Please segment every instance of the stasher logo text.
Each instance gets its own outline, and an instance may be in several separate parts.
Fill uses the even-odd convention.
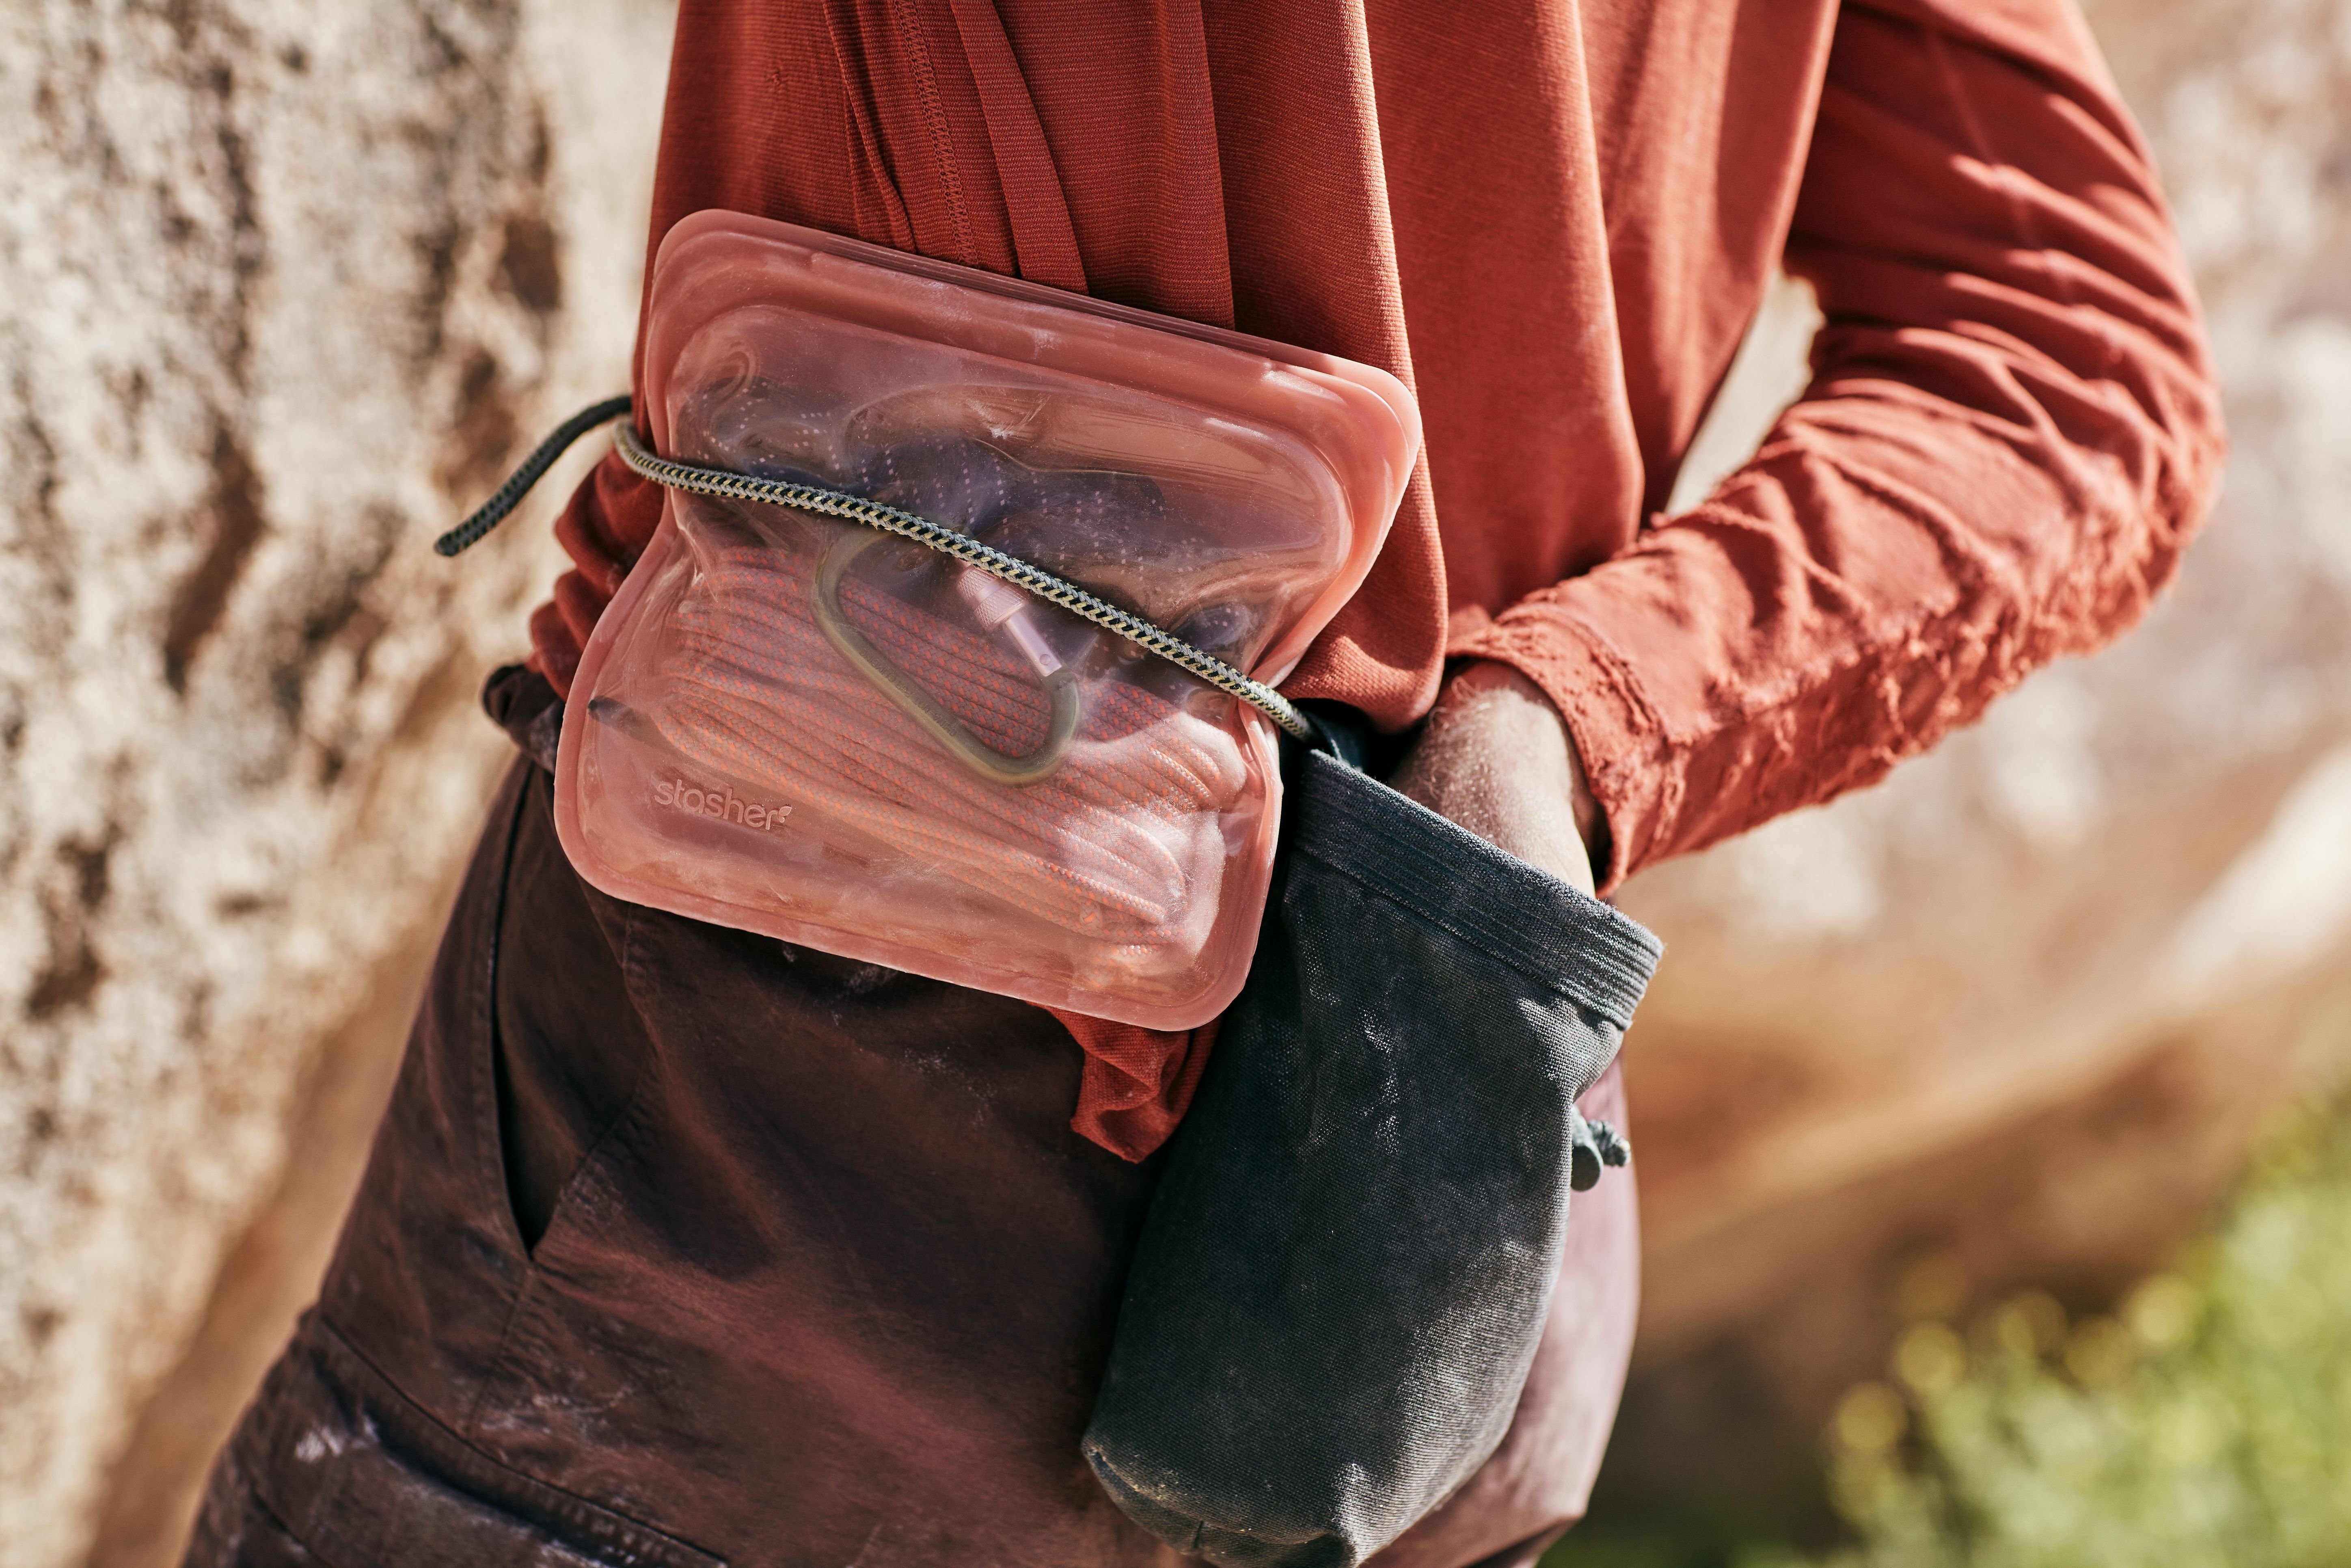
[[[794,808],[789,805],[764,805],[747,801],[734,795],[731,789],[707,789],[681,779],[657,780],[652,795],[656,804],[694,814],[729,821],[754,830],[772,831],[781,827]]]

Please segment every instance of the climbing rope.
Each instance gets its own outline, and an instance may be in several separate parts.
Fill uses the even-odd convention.
[[[1197,944],[1201,895],[1214,892],[1228,852],[1220,824],[1249,790],[1250,766],[1234,734],[1165,695],[1115,679],[1094,686],[1066,763],[1016,789],[966,768],[939,768],[936,737],[868,674],[829,656],[823,632],[806,612],[817,563],[802,554],[717,540],[698,558],[695,587],[669,611],[657,646],[642,654],[630,685],[659,695],[642,708],[604,695],[589,699],[591,717],[751,799],[784,798],[833,825],[1061,930],[1141,956],[1170,944]],[[984,746],[1010,757],[1043,749],[1058,724],[1058,706],[1022,660],[986,634],[852,578],[841,585],[841,605],[891,666],[916,672],[937,705]]]
[[[664,458],[645,449],[630,422],[615,433],[615,449],[632,472],[666,487],[720,499],[764,503],[852,522],[907,538],[1018,587],[1136,645],[1266,714],[1288,734],[1314,745],[1322,740],[1311,719],[1280,693],[1143,618],[1113,605],[1070,581],[966,535],[897,507],[827,486],[758,477],[736,471]],[[560,425],[480,509],[434,544],[440,554],[453,556],[474,544],[503,520],[564,450],[589,430],[632,412],[628,397],[596,403]]]

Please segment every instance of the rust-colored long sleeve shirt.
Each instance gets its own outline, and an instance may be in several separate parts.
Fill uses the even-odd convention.
[[[2214,480],[2222,438],[2195,305],[2147,156],[2075,11],[2060,0],[1510,0],[1472,6],[1353,0],[685,0],[680,18],[652,230],[713,205],[790,220],[1377,363],[1414,386],[1426,423],[1426,455],[1376,569],[1284,689],[1353,703],[1392,727],[1426,711],[1448,653],[1504,660],[1535,679],[1565,716],[1609,827],[1604,892],[1637,869],[1876,779],[2053,655],[2093,647],[2131,622],[2171,574]],[[1777,262],[1813,283],[1825,316],[1810,386],[1751,461],[1685,515],[1658,511]],[[577,566],[533,621],[538,662],[558,685],[658,516],[658,493],[608,461],[559,525]],[[1164,1108],[1185,1074],[1163,1063],[1136,1081]]]

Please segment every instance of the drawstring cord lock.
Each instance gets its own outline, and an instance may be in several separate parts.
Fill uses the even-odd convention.
[[[1583,1118],[1579,1113],[1576,1116],[1572,1145],[1570,1187],[1574,1192],[1588,1191],[1599,1182],[1603,1168],[1621,1168],[1630,1164],[1631,1151],[1629,1142],[1605,1120]]]

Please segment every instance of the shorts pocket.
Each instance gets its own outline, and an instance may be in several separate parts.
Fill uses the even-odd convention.
[[[496,1563],[501,1568],[726,1568],[722,1560],[627,1516],[515,1471],[472,1446],[400,1394],[328,1325],[315,1316],[308,1320],[268,1379],[223,1463],[249,1476],[253,1494],[296,1541],[336,1568],[433,1568]]]

